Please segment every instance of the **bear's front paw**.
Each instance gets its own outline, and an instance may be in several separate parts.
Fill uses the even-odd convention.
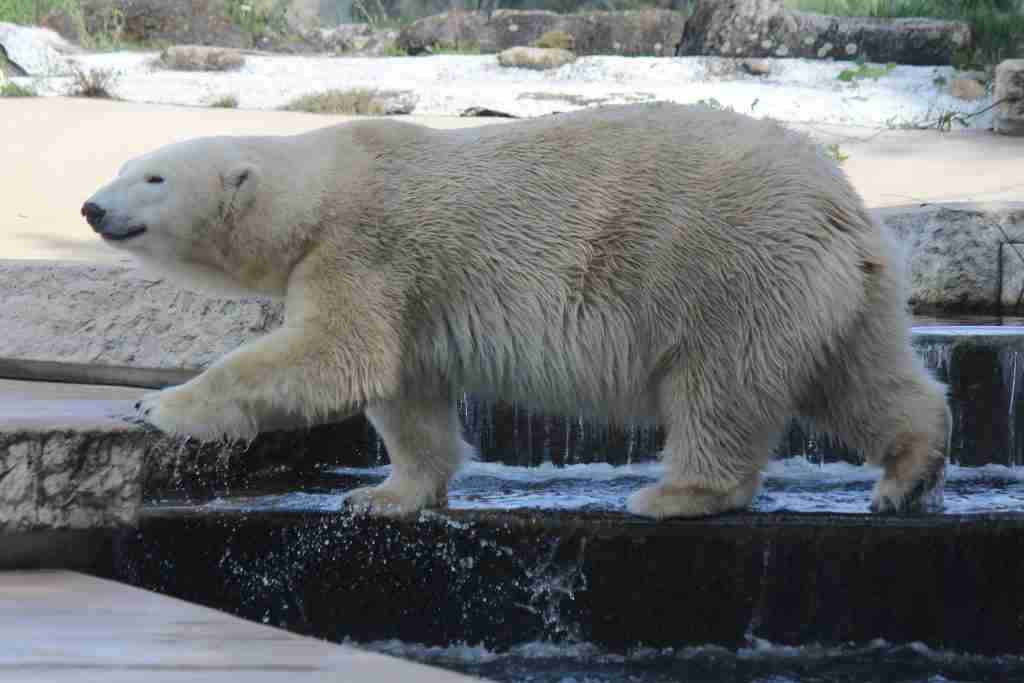
[[[408,517],[418,514],[423,508],[442,507],[447,504],[447,493],[439,492],[433,487],[419,487],[410,484],[400,485],[387,481],[378,486],[359,488],[348,493],[345,497],[345,503],[354,514],[396,518]]]
[[[254,438],[257,432],[256,426],[239,407],[231,402],[210,400],[188,383],[183,385],[145,395],[136,405],[139,418],[170,435],[194,437],[206,441],[222,438]]]
[[[636,515],[659,519],[678,517],[693,518],[713,515],[744,509],[750,505],[760,486],[760,474],[755,474],[732,489],[725,491],[716,491],[706,487],[664,482],[642,488],[630,496],[627,501],[627,510]]]

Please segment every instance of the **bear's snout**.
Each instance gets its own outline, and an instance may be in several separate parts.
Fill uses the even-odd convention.
[[[101,223],[107,212],[100,206],[92,202],[86,202],[81,209],[81,213],[86,219],[88,223],[94,230],[99,231]]]

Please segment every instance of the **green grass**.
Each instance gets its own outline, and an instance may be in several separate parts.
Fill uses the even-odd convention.
[[[16,98],[33,97],[38,96],[36,92],[30,88],[16,84],[11,80],[0,85],[0,97],[9,98]]]
[[[965,21],[971,24],[975,35],[975,49],[957,54],[953,64],[959,68],[980,68],[996,64],[1004,59],[1024,56],[1024,0],[786,0],[785,4],[792,9],[841,16],[904,17],[926,17]]]
[[[238,108],[239,102],[238,97],[232,94],[228,94],[220,97],[210,102],[210,107],[231,109]]]
[[[57,10],[80,10],[80,0],[0,0],[0,22],[6,22],[22,24],[36,24],[44,15]]]
[[[886,75],[895,69],[897,65],[894,63],[878,66],[874,66],[860,61],[856,68],[849,69],[845,69],[838,74],[837,79],[844,82],[853,82],[861,80],[877,80]]]
[[[481,54],[481,49],[479,44],[474,42],[450,42],[442,41],[433,45],[429,51],[430,54],[476,55]]]
[[[330,90],[304,95],[296,98],[281,108],[287,111],[298,111],[321,114],[352,115],[366,115],[379,116],[387,113],[384,99],[392,93],[364,88],[353,88],[345,90]]]

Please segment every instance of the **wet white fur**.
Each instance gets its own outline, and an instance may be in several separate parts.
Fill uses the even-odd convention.
[[[155,426],[174,434],[247,437],[272,426],[317,421],[364,410],[382,435],[395,467],[387,483],[352,495],[363,510],[400,514],[445,502],[448,480],[467,448],[460,437],[453,396],[462,389],[570,414],[664,424],[667,429],[665,480],[630,497],[631,511],[655,517],[706,515],[747,506],[758,490],[760,470],[790,416],[804,414],[886,468],[872,504],[881,511],[911,507],[940,481],[948,424],[943,388],[931,379],[910,349],[903,271],[890,238],[868,213],[840,170],[807,140],[774,124],[724,112],[669,104],[596,109],[498,126],[444,132],[381,119],[347,124],[290,137],[200,139],[167,147],[129,163],[119,177],[93,198],[128,223],[146,223],[149,233],[117,245],[184,279],[184,285],[224,287],[285,297],[284,327],[226,357],[193,381],[148,397],[142,410]],[[154,172],[166,177],[162,192],[144,197],[138,183]]]

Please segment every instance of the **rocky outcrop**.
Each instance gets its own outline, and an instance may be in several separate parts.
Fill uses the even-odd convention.
[[[376,30],[367,24],[342,24],[332,28],[317,28],[302,34],[305,39],[319,51],[341,54],[373,56],[381,56],[389,47],[394,46],[399,34],[397,30]]]
[[[994,125],[996,132],[1008,135],[1019,136],[1024,136],[1024,59],[1017,59],[1003,61],[996,69],[995,93],[994,98],[999,103],[996,110]]]
[[[864,59],[868,61],[917,65],[950,65],[955,52],[971,47],[972,33],[969,23],[913,18],[899,19],[858,17],[835,17],[788,10],[781,0],[700,0],[693,15],[687,22],[676,55],[712,55],[728,57],[795,57],[815,59]]]
[[[146,0],[81,0],[81,16],[58,10],[44,17],[42,22],[65,37],[79,43],[86,43],[90,36],[110,36],[135,43],[173,43],[245,48],[253,46],[253,36],[245,32],[230,19],[224,0],[190,0],[186,1]]]
[[[6,76],[47,76],[66,72],[70,66],[66,56],[78,51],[54,31],[44,28],[29,27],[8,23],[0,23],[0,69]]]
[[[575,53],[582,55],[605,54],[642,55],[671,55],[672,46],[679,40],[685,19],[683,14],[666,10],[650,10],[619,12],[599,12],[565,15],[544,11],[499,10],[489,16],[482,12],[453,11],[424,18],[403,29],[398,38],[397,46],[410,54],[429,52],[437,45],[474,45],[485,53],[496,53],[512,47],[530,46],[546,33],[554,31],[562,32],[572,37]]]

